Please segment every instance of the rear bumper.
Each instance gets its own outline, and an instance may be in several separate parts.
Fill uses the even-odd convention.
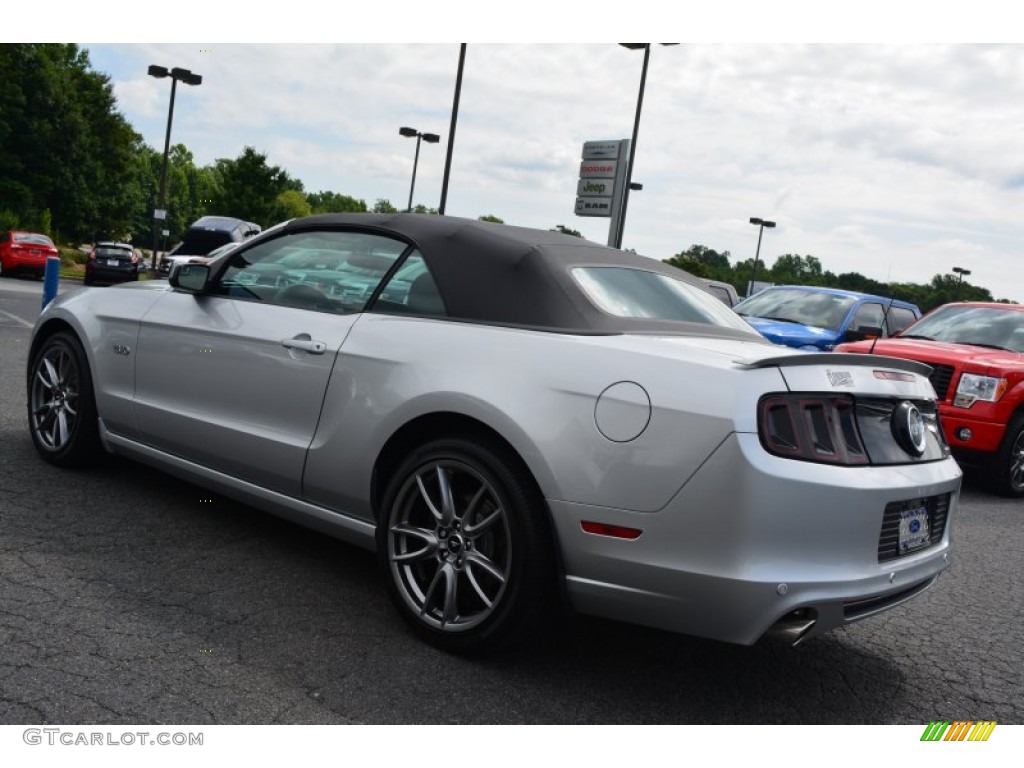
[[[117,267],[106,265],[101,266],[86,267],[86,274],[93,279],[106,282],[119,282],[135,280],[138,278],[138,265],[130,265],[127,267]]]
[[[549,501],[564,559],[568,591],[572,605],[582,612],[745,645],[798,624],[788,637],[791,642],[810,637],[888,609],[922,592],[951,561],[951,518],[958,504],[961,473],[953,459],[924,464],[882,467],[835,467],[776,458],[765,454],[755,434],[732,434],[665,508],[655,513],[638,513],[559,501]],[[949,509],[941,539],[925,549],[880,564],[878,553],[884,510],[889,503],[949,494]],[[585,533],[580,526],[585,519],[643,530],[639,539],[627,540]]]
[[[47,260],[45,256],[41,258],[10,254],[4,259],[3,266],[3,272],[11,274],[30,274],[36,276],[42,276],[45,272]]]

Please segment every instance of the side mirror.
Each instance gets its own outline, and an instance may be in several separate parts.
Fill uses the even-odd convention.
[[[881,327],[860,326],[855,329],[849,329],[845,335],[845,341],[856,341],[869,340],[881,338],[883,334]]]
[[[210,267],[205,264],[180,264],[173,267],[168,279],[171,286],[189,293],[200,294],[206,291],[209,283],[211,272]]]

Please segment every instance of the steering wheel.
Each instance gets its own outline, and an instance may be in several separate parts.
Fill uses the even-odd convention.
[[[327,296],[317,288],[302,283],[289,286],[278,292],[275,298],[275,303],[296,308],[316,310],[327,310],[331,308],[331,303]]]

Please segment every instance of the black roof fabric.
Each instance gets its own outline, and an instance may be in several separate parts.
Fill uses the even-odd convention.
[[[616,317],[601,311],[588,299],[570,275],[570,268],[580,266],[626,266],[664,274],[704,290],[700,279],[658,260],[603,246],[581,238],[565,234],[447,216],[416,214],[324,214],[293,220],[283,228],[285,232],[336,227],[359,229],[403,238],[419,250],[432,273],[450,315],[457,319],[576,332],[606,333],[639,332],[670,332],[750,339],[758,335],[727,328],[696,323]]]

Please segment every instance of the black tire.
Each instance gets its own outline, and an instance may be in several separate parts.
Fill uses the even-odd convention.
[[[553,538],[544,499],[519,460],[502,447],[471,438],[454,437],[432,441],[411,452],[391,478],[383,498],[377,532],[378,557],[392,599],[403,618],[421,638],[444,651],[466,654],[512,648],[541,633],[544,623],[553,617],[557,591]]]
[[[104,454],[99,435],[98,421],[93,385],[86,355],[78,339],[71,332],[59,332],[46,339],[33,356],[28,372],[27,389],[29,431],[37,450],[46,461],[61,467],[83,467],[94,463]]]
[[[91,286],[95,283],[93,276],[86,274],[83,278],[83,284],[86,286]]]
[[[1010,420],[999,448],[993,458],[989,468],[989,482],[991,489],[1002,495],[1010,497],[1024,497],[1024,412],[1019,412]]]

